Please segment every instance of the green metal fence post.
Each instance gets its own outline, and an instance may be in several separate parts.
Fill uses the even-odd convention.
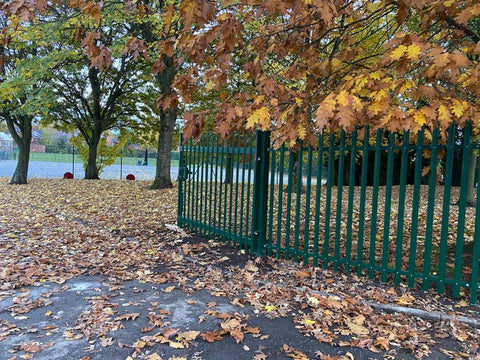
[[[406,190],[408,159],[409,141],[410,131],[403,131],[401,151],[401,159],[400,178],[398,212],[397,233],[395,245],[395,265],[394,282],[397,286],[400,282],[400,274],[402,267],[402,254],[404,246],[404,230],[405,208],[405,194]]]
[[[470,304],[473,305],[477,303],[479,289],[479,278],[480,256],[480,186],[477,185],[476,198],[475,225],[475,229],[473,241],[472,262],[472,270],[470,284]],[[477,179],[480,179],[480,167],[478,167],[477,174]]]
[[[389,261],[390,237],[390,226],[391,208],[392,192],[393,172],[394,170],[393,165],[394,155],[395,133],[389,133],[389,139],[387,151],[387,174],[385,194],[384,217],[383,237],[382,248],[382,255],[381,260],[382,266],[381,281],[386,282],[387,280],[387,272]]]
[[[424,244],[423,270],[422,287],[424,291],[427,291],[430,286],[432,255],[433,229],[434,215],[435,212],[437,172],[438,162],[438,152],[439,130],[437,127],[432,134],[432,148],[430,158],[430,169],[428,191],[427,209],[426,230]]]
[[[455,248],[454,275],[454,280],[452,293],[453,297],[459,297],[460,293],[461,282],[463,263],[463,256],[465,236],[466,209],[467,203],[467,190],[469,166],[472,149],[472,124],[469,120],[466,124],[463,130],[464,134],[463,141],[463,152],[461,173],[460,196],[458,203],[458,213],[457,232]]]
[[[195,207],[193,219],[195,232],[199,230],[198,223],[199,225],[199,201],[201,197],[199,192],[200,174],[200,160],[199,160],[201,153],[200,149],[199,150],[198,146],[192,148],[193,154],[193,162],[195,169],[193,176],[192,174],[194,183],[192,184],[193,189],[194,209]]]
[[[375,275],[376,257],[376,246],[378,226],[377,220],[378,220],[379,187],[380,169],[381,160],[382,142],[383,132],[381,129],[377,129],[376,135],[374,169],[374,174],[372,194],[372,203],[371,218],[370,233],[369,258],[368,275],[370,279],[373,279]]]
[[[299,253],[300,229],[300,216],[301,208],[302,188],[303,178],[302,180],[303,154],[303,143],[304,142],[300,141],[300,147],[299,151],[297,155],[298,156],[297,163],[297,175],[296,194],[295,217],[295,224],[294,247],[294,261],[298,263]]]
[[[248,150],[250,146],[248,142],[248,145],[244,144],[244,150],[246,150],[242,152],[242,165],[241,188],[241,192],[240,197],[242,206],[243,206],[246,192],[245,187],[245,176],[247,164],[247,148]],[[245,240],[248,236],[248,231],[245,231],[245,237],[244,234],[244,223],[245,211],[241,210],[243,211],[240,211],[239,230],[238,230],[240,235],[239,246],[241,248],[246,248],[246,240]],[[242,139],[244,143],[248,141],[248,138],[244,135]],[[248,191],[247,194],[248,196]]]
[[[411,219],[411,229],[410,238],[408,272],[408,286],[413,287],[415,283],[416,265],[417,246],[418,230],[418,221],[420,197],[422,162],[423,157],[424,145],[425,130],[423,127],[417,134],[417,140],[415,160],[414,181],[413,195]]]
[[[313,266],[317,267],[318,265],[319,250],[320,218],[320,207],[321,193],[323,170],[323,164],[324,142],[324,132],[323,129],[319,137],[318,148],[318,161],[317,165],[316,186],[315,202],[314,231],[314,237],[313,260]]]
[[[304,225],[305,229],[304,230],[304,235],[303,262],[306,266],[308,264],[308,260],[311,255],[309,252],[309,248],[310,242],[309,243],[310,231],[310,219],[311,197],[312,167],[313,153],[313,149],[311,145],[308,146],[307,170],[307,174],[306,195],[305,204],[306,204]]]
[[[267,256],[272,256],[273,238],[273,226],[275,218],[274,214],[275,194],[275,188],[276,162],[276,153],[273,149],[271,152],[272,153],[271,157],[270,166],[270,184],[269,205],[268,224],[267,247]]]
[[[252,221],[252,214],[251,209],[252,205],[250,200],[255,196],[252,193],[252,187],[254,188],[251,177],[252,169],[256,170],[255,169],[256,159],[255,155],[255,151],[256,141],[254,141],[253,133],[250,133],[248,142],[249,146],[249,152],[250,156],[248,156],[248,168],[246,190],[246,204],[245,227],[246,241],[245,246],[246,250],[248,248],[252,249],[255,245],[254,246],[254,241]]]
[[[183,206],[184,208],[184,196],[185,196],[183,188],[184,184],[184,171],[184,167],[185,165],[183,159],[184,154],[184,150],[183,146],[180,146],[179,172],[178,179],[178,187],[177,220],[177,225],[181,227],[182,225],[182,217],[184,217]],[[183,137],[180,133],[180,143],[182,143]]]
[[[199,159],[200,163],[199,164],[198,171],[200,179],[199,202],[199,220],[198,218],[199,226],[199,235],[208,235],[205,227],[206,222],[206,218],[204,216],[206,213],[205,208],[206,210],[206,203],[207,199],[204,188],[204,183],[206,187],[205,176],[205,170],[206,166],[205,159],[207,144],[207,140],[208,134],[203,134],[200,141],[200,148],[201,154],[199,154]]]
[[[334,271],[339,271],[340,251],[341,234],[342,218],[342,204],[344,181],[344,172],[345,144],[345,136],[346,138],[345,130],[342,129],[340,141],[338,165],[337,190],[336,214],[335,223],[334,264]]]
[[[226,181],[229,180],[228,184],[229,190],[229,209],[228,232],[229,239],[228,240],[228,244],[231,245],[233,240],[233,244],[235,244],[235,235],[232,236],[232,219],[233,217],[232,212],[234,208],[233,205],[233,193],[234,187],[233,180],[233,176],[235,157],[234,149],[235,149],[235,140],[233,136],[230,140],[231,144],[230,143],[230,148],[228,156],[229,156],[229,160],[227,163],[227,177]]]
[[[335,149],[334,142],[335,138],[334,134],[329,134],[328,162],[327,173],[327,183],[326,198],[324,228],[324,245],[322,258],[324,270],[328,268],[330,257],[330,229],[331,207],[333,175],[333,166]]]
[[[192,224],[191,222],[193,218],[192,207],[193,209],[192,202],[193,197],[192,194],[192,188],[193,186],[192,181],[193,173],[189,173],[189,169],[192,168],[193,170],[192,155],[192,149],[191,145],[193,140],[190,138],[186,143],[184,148],[185,152],[186,171],[186,182],[185,186],[186,194],[188,201],[186,201],[186,206],[185,215],[187,220],[186,222],[191,230]]]
[[[350,273],[350,264],[352,260],[351,256],[351,252],[353,240],[352,238],[353,226],[353,207],[355,187],[355,171],[357,148],[357,142],[358,130],[354,129],[352,136],[352,141],[350,153],[349,175],[348,192],[348,199],[347,222],[346,249],[345,250],[345,272]]]
[[[281,244],[282,240],[282,229],[283,221],[282,217],[283,213],[283,196],[284,170],[285,155],[286,149],[284,143],[280,149],[279,165],[278,176],[278,196],[277,194],[278,199],[277,220],[277,227],[276,232],[277,230],[276,249],[276,256],[279,260],[282,248]]]
[[[241,232],[241,227],[239,231],[238,228],[237,223],[238,217],[238,212],[239,190],[239,179],[241,159],[240,150],[240,146],[243,142],[243,137],[240,137],[240,133],[237,133],[235,138],[236,138],[237,147],[236,148],[236,165],[235,188],[235,201],[234,210],[235,208],[234,216],[233,231],[235,235],[233,245],[236,246],[240,244]],[[241,202],[243,204],[243,198]]]
[[[361,276],[363,271],[364,265],[363,257],[364,251],[364,237],[365,223],[366,201],[367,177],[368,164],[368,160],[370,149],[369,139],[370,135],[370,131],[368,126],[366,126],[363,134],[362,159],[361,176],[360,174],[361,181],[359,209],[358,241],[357,248],[357,276]]]
[[[252,252],[258,256],[264,255],[264,247],[266,243],[267,219],[268,187],[269,159],[269,152],[268,152],[270,136],[270,132],[257,131],[256,138],[255,158],[256,162],[255,166],[254,181],[253,207],[252,214],[252,236],[253,234]]]
[[[445,175],[444,178],[443,206],[442,211],[442,223],[439,254],[438,273],[438,280],[437,289],[438,293],[443,293],[445,288],[446,270],[448,246],[448,239],[450,223],[451,190],[452,186],[452,177],[454,164],[455,142],[455,135],[456,125],[451,125],[448,130],[448,140],[446,150]]]
[[[206,149],[208,153],[208,161],[210,165],[210,169],[206,179],[209,183],[209,189],[210,197],[208,211],[208,226],[210,230],[210,235],[214,234],[215,227],[212,227],[212,223],[214,223],[214,220],[212,220],[212,215],[213,199],[214,195],[213,190],[213,185],[214,181],[213,174],[215,173],[214,164],[215,139],[214,134],[209,134],[208,139],[208,144]]]

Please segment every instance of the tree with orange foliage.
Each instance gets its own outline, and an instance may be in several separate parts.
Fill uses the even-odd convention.
[[[480,5],[477,0],[388,0],[384,1],[310,0],[227,0],[216,2],[205,0],[161,1],[161,18],[167,33],[154,34],[160,41],[148,49],[158,59],[154,68],[157,75],[168,79],[166,88],[160,88],[158,105],[167,113],[175,111],[177,101],[192,103],[195,93],[212,89],[219,91],[218,104],[211,111],[216,113],[216,131],[225,136],[238,129],[254,129],[271,130],[276,147],[284,143],[293,147],[300,140],[314,144],[316,135],[325,128],[350,130],[364,125],[391,130],[410,129],[415,131],[425,126],[430,129],[440,126],[444,137],[446,127],[454,123],[462,127],[470,119],[478,126],[480,106],[480,48],[478,28]],[[58,2],[14,0],[3,7],[3,11],[29,19],[37,11],[45,11],[46,6],[57,6]],[[205,117],[203,113],[186,113],[185,137],[198,136],[203,129]],[[101,22],[102,15],[101,2],[74,0],[69,4]],[[252,86],[223,94],[220,90],[232,84],[232,65],[241,63],[241,76]],[[137,9],[135,13],[141,20],[148,12],[149,2],[126,1],[125,6]],[[93,66],[101,67],[109,63],[108,55],[90,50]],[[133,52],[143,39],[134,37],[126,46]],[[84,40],[85,49],[95,49],[95,38]],[[174,36],[167,36],[173,22],[179,24]],[[184,73],[177,72],[179,63],[189,63]]]
[[[419,130],[423,126],[430,128],[440,126],[443,130],[454,122],[462,127],[467,120],[479,121],[480,47],[478,29],[475,25],[480,14],[480,4],[476,1],[348,1],[271,1],[246,1],[231,11],[220,14],[216,24],[205,34],[196,35],[195,40],[201,44],[203,39],[213,38],[217,41],[210,56],[200,60],[210,61],[215,69],[228,72],[229,64],[222,43],[225,38],[221,25],[228,20],[242,18],[242,31],[235,32],[228,43],[242,48],[241,56],[245,59],[245,76],[255,84],[255,92],[239,93],[228,99],[218,99],[224,115],[217,117],[217,126],[223,134],[243,123],[246,129],[272,130],[277,146],[285,142],[292,147],[300,138],[314,144],[315,135],[325,127],[352,130],[355,126],[370,125],[374,128]],[[201,120],[192,115],[186,128],[187,135],[196,136],[201,128]],[[248,24],[257,24],[253,38],[246,44],[243,37]],[[210,76],[213,71],[207,71],[204,76]]]

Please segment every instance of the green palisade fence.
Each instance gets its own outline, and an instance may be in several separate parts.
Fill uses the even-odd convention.
[[[470,290],[470,303],[476,304],[479,290],[480,222],[476,215],[480,210],[480,201],[469,205],[469,176],[476,183],[480,177],[480,168],[475,163],[480,145],[473,135],[471,123],[462,128],[453,126],[445,131],[423,129],[417,133],[407,132],[394,133],[380,130],[372,131],[367,127],[349,134],[342,131],[320,134],[317,146],[299,146],[295,151],[283,146],[277,149],[271,146],[268,132],[233,134],[229,139],[221,139],[215,134],[204,134],[200,139],[187,141],[180,149],[178,199],[178,225],[260,256],[266,255],[373,278],[378,276],[382,281],[404,282],[411,286],[418,282],[425,290],[434,285],[440,294],[446,291],[457,298],[464,289]],[[474,198],[479,197],[480,186],[473,190]]]

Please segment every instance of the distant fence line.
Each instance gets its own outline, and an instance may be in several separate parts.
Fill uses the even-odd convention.
[[[45,146],[45,152],[31,151],[30,154],[30,161],[41,161],[64,162],[82,163],[82,161],[76,150],[69,146],[64,147],[52,146]],[[127,151],[124,156],[116,158],[114,164],[118,164],[122,163],[126,165],[147,165],[145,162],[145,150],[137,150],[131,151]],[[0,160],[16,160],[18,156],[18,148],[13,150],[0,150]],[[157,153],[154,151],[147,151],[148,165],[156,165],[156,161]],[[172,161],[179,161],[179,151],[172,151]]]
[[[413,287],[418,281],[426,291],[433,283],[440,294],[449,291],[457,298],[462,288],[470,290],[470,302],[476,304],[479,290],[480,219],[475,216],[480,210],[480,201],[473,207],[467,207],[469,175],[480,179],[480,168],[469,160],[476,158],[480,145],[473,142],[471,124],[464,128],[452,127],[448,129],[448,141],[442,142],[440,130],[395,133],[379,130],[372,132],[367,128],[347,134],[343,131],[330,135],[326,133],[319,136],[317,147],[301,147],[296,153],[283,146],[279,149],[271,148],[268,132],[259,132],[255,135],[235,134],[227,140],[220,140],[217,135],[204,134],[199,142],[188,141],[180,150],[180,161],[178,195],[178,225],[234,246],[244,248],[259,256],[266,255],[342,271],[372,278],[379,276],[382,281],[404,282]],[[475,192],[477,200],[480,190],[478,186]]]

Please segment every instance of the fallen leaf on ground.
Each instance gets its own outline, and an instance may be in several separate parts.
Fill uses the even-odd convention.
[[[224,339],[223,338],[217,331],[208,331],[208,332],[201,334],[202,338],[206,341],[211,343],[215,341],[219,341]]]

